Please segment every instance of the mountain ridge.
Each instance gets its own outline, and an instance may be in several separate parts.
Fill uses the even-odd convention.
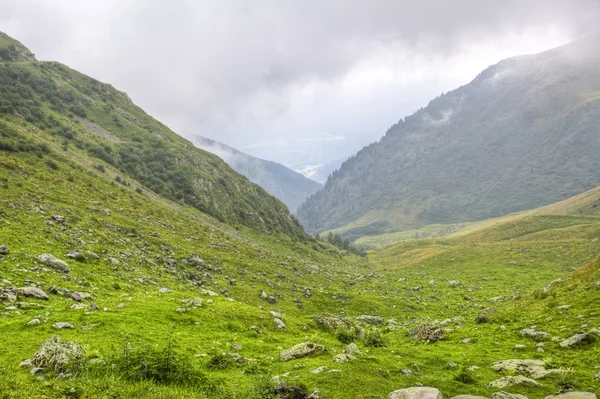
[[[283,165],[275,162],[254,157],[227,145],[205,137],[195,136],[191,140],[198,147],[215,154],[221,158],[239,173],[245,176],[252,182],[262,187],[269,193],[285,203],[292,213],[296,212],[300,204],[311,194],[319,190],[322,185]]]
[[[335,172],[322,190],[308,199],[299,209],[298,216],[309,231],[351,231],[356,235],[409,230],[431,224],[476,221],[549,204],[599,185],[600,179],[593,172],[600,164],[594,154],[600,147],[596,126],[600,113],[600,81],[597,34],[536,55],[511,57],[485,69],[471,82],[433,100],[424,108],[405,118],[390,128],[380,141],[364,148],[348,160]],[[576,159],[569,157],[573,153],[578,154]]]

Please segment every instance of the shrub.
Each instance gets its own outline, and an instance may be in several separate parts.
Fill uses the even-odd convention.
[[[127,342],[120,356],[109,361],[113,366],[125,379],[133,381],[151,381],[158,384],[167,385],[198,386],[206,383],[206,377],[193,366],[187,356],[175,349],[172,339],[170,337],[167,345],[162,348],[151,345],[146,345],[136,348],[132,347],[131,343]]]
[[[369,329],[371,330],[366,330],[363,334],[362,340],[365,345],[369,347],[382,347],[386,346],[386,342],[382,332],[377,329]]]

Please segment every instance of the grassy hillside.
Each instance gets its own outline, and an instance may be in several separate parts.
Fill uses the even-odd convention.
[[[24,62],[7,62],[0,64],[0,147],[5,151],[19,151],[21,143],[34,139],[38,144],[77,160],[88,167],[94,167],[108,177],[125,176],[136,181],[131,183],[143,190],[150,191],[175,201],[190,205],[226,223],[246,226],[265,233],[280,232],[300,238],[305,237],[302,229],[283,204],[235,172],[219,158],[195,147],[135,106],[126,94],[57,63],[28,61]]]
[[[200,148],[213,153],[217,155],[236,171],[246,177],[252,182],[262,187],[269,193],[279,199],[294,213],[306,198],[320,189],[322,185],[290,169],[283,165],[251,156],[226,145],[207,138],[198,136],[193,139],[194,144]]]
[[[599,123],[600,119],[600,39],[595,35],[556,49],[535,55],[510,58],[486,69],[470,83],[431,101],[428,106],[394,125],[379,142],[366,147],[348,161],[334,174],[323,189],[307,200],[297,214],[308,231],[338,230],[347,238],[419,229],[427,225],[467,223],[538,207],[565,199],[600,185],[600,177],[595,172],[600,166],[596,153],[600,147]]]
[[[489,368],[496,361],[514,358],[540,359],[570,372],[543,379],[539,388],[515,387],[506,390],[539,398],[565,387],[600,390],[600,384],[592,379],[599,354],[595,343],[568,350],[550,340],[540,353],[532,339],[521,337],[519,331],[531,325],[563,339],[573,332],[600,327],[598,298],[600,219],[592,216],[547,216],[534,225],[525,217],[509,228],[493,227],[452,239],[416,240],[370,253],[367,259],[344,255],[321,243],[296,243],[286,236],[270,237],[245,229],[235,230],[193,209],[166,200],[160,201],[105,178],[56,153],[38,157],[36,153],[4,153],[0,161],[0,180],[4,192],[0,206],[0,237],[11,253],[0,256],[2,294],[11,287],[36,286],[42,288],[50,300],[19,297],[15,302],[5,300],[0,332],[8,344],[0,348],[0,397],[80,398],[137,397],[161,398],[218,397],[260,398],[274,397],[275,377],[327,398],[378,397],[395,389],[420,384],[437,387],[447,396],[463,393],[488,395],[499,390],[485,386],[502,375]],[[34,377],[18,363],[32,356],[45,340],[59,334],[84,346],[84,361],[68,372],[75,376],[64,379],[49,371]],[[156,361],[170,344],[172,356],[192,370],[197,379],[174,378],[162,382],[126,372],[141,362]],[[285,362],[278,359],[282,350],[307,340],[327,347],[325,354]],[[408,336],[415,326],[446,320],[443,341],[426,343]],[[38,256],[48,252],[68,262],[71,271],[66,275],[40,263]],[[346,319],[349,327],[330,330],[314,321],[325,313]],[[333,360],[353,340],[363,353],[346,364]],[[483,307],[496,309],[487,324],[474,322]],[[384,324],[373,326],[355,317],[365,314],[381,316]],[[281,312],[286,328],[280,330],[269,311]],[[93,298],[79,302],[69,296],[77,291],[91,294]],[[203,305],[195,309],[181,302],[200,297]],[[57,322],[71,322],[73,329],[56,330],[51,326]],[[543,288],[551,281],[568,276],[545,294]],[[263,289],[276,300],[273,304],[259,296]],[[231,352],[252,360],[240,364]],[[199,267],[191,254],[202,257],[204,266]],[[75,250],[82,252],[73,259],[66,255]],[[323,373],[311,372],[326,366]],[[516,343],[526,347],[515,351]],[[34,318],[41,323],[28,325]]]

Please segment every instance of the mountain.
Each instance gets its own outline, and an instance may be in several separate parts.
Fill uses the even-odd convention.
[[[194,144],[198,147],[215,154],[221,158],[232,168],[237,172],[246,177],[253,183],[257,184],[263,188],[269,193],[282,201],[293,213],[297,210],[299,206],[307,197],[320,189],[322,185],[305,177],[298,173],[280,164],[251,156],[226,145],[207,138],[197,136],[191,139]]]
[[[95,166],[95,171],[107,177],[133,179],[131,183],[141,191],[159,195],[182,204],[190,205],[223,222],[233,225],[245,226],[266,233],[283,233],[298,237],[305,236],[302,228],[281,202],[231,169],[228,165],[216,156],[197,148],[137,107],[126,94],[118,91],[112,87],[55,62],[37,62],[26,48],[2,34],[0,43],[8,49],[8,60],[17,62],[3,62],[0,66],[0,147],[5,151],[19,151],[33,148],[36,152],[50,150],[77,160],[87,167]]]
[[[331,177],[323,189],[312,196],[299,208],[298,217],[310,232],[333,230],[353,237],[416,229],[428,225],[476,221],[552,203],[599,185],[600,147],[600,35],[596,34],[540,54],[510,58],[486,69],[470,83],[435,99],[423,108],[392,126],[381,140],[366,147],[348,160]]]
[[[331,173],[339,168],[343,162],[343,160],[336,160],[328,163],[315,165],[310,164],[297,165],[292,168],[297,172],[312,180],[324,185]]]
[[[593,398],[600,391],[600,187],[572,199],[501,220],[467,233],[398,243],[360,257],[285,227],[284,205],[232,170],[221,159],[195,147],[140,111],[124,94],[56,63],[0,62],[0,398],[330,399],[399,397],[393,391],[407,387],[435,387],[447,398],[466,393],[490,399],[515,394],[544,398],[559,391],[574,391],[561,398]],[[536,381],[507,387],[511,394],[497,393],[499,383],[511,382],[518,370],[499,368],[497,362],[504,361]],[[228,211],[251,200],[257,213],[244,221]],[[196,193],[183,190],[187,176],[201,176],[207,189]],[[152,166],[164,157],[171,159],[165,178]],[[213,217],[199,206],[212,198],[216,203]],[[152,191],[148,186],[158,180],[164,187]],[[269,223],[256,216],[276,218]]]

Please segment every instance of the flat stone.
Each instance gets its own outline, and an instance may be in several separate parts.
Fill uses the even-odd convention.
[[[32,297],[38,299],[44,300],[48,300],[49,298],[47,294],[42,290],[40,288],[34,287],[23,287],[17,289],[18,294],[27,297]]]
[[[492,370],[497,372],[508,371],[517,371],[525,374],[535,379],[543,378],[554,374],[558,374],[566,372],[565,370],[557,369],[546,369],[544,361],[540,360],[524,359],[511,359],[497,362],[491,365]]]
[[[33,319],[26,324],[29,326],[33,326],[41,324],[41,321],[37,318],[35,318]]]
[[[530,378],[519,375],[515,376],[506,376],[499,379],[493,381],[488,384],[488,388],[494,388],[501,389],[514,386],[529,387],[539,387],[542,385],[534,380]]]
[[[590,341],[588,334],[584,333],[577,333],[560,342],[560,347],[565,348],[570,348],[586,343]]]
[[[305,357],[310,355],[324,353],[327,349],[322,345],[317,344],[310,342],[306,342],[304,343],[298,344],[281,352],[280,355],[280,360],[285,361]]]
[[[388,399],[444,399],[441,393],[438,389],[430,387],[412,387],[408,388],[396,390],[388,394]]]
[[[57,258],[51,254],[41,254],[38,258],[41,263],[47,266],[52,268],[57,271],[63,273],[69,273],[70,269],[69,265],[65,262]]]
[[[528,399],[527,397],[519,394],[515,394],[502,391],[501,392],[497,392],[492,394],[491,399]]]
[[[52,325],[53,328],[58,329],[70,329],[74,328],[72,324],[68,322],[57,322]]]
[[[352,355],[346,354],[338,354],[333,357],[333,360],[339,363],[346,363],[348,362],[356,359],[356,357]]]
[[[545,399],[598,399],[596,394],[591,392],[579,392],[575,391],[573,392],[568,392],[556,395],[547,396]]]

